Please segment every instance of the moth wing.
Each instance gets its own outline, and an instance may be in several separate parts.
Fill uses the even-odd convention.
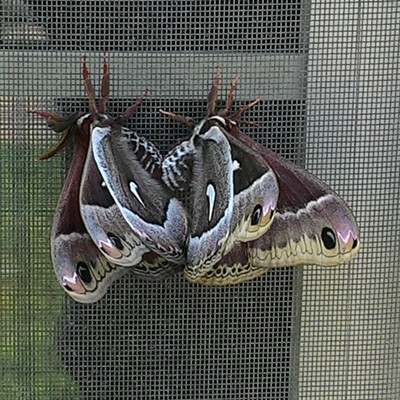
[[[96,302],[104,296],[112,282],[120,277],[130,271],[130,269],[119,267],[109,262],[98,250],[87,233],[72,233],[65,235],[58,235],[52,239],[52,259],[56,275],[60,284],[69,295],[75,300],[82,303],[91,303]]]
[[[199,135],[193,135],[192,140],[194,151],[190,202],[191,230],[188,244],[187,257],[188,268],[200,274],[221,258],[230,233],[233,198],[233,169],[229,143],[219,128],[215,126],[207,130],[205,134]]]
[[[154,252],[150,252],[145,254],[141,263],[133,268],[134,275],[148,281],[154,281],[158,282],[163,280],[175,274],[183,271],[183,266],[168,261]]]
[[[277,179],[274,172],[266,160],[257,152],[228,133],[233,124],[219,117],[212,117],[225,126],[221,128],[229,141],[234,170],[234,190],[233,213],[231,223],[231,230],[232,234],[231,241],[232,246],[235,242],[246,242],[254,240],[262,236],[270,227],[272,223],[277,205],[279,193],[279,187]],[[226,249],[230,250],[230,246]]]
[[[247,247],[246,243],[238,243],[204,274],[202,275],[194,275],[190,269],[186,268],[184,270],[184,275],[187,280],[193,283],[212,286],[219,286],[239,283],[253,278],[258,275],[253,270],[247,255]]]
[[[248,243],[248,254],[252,264],[263,266],[267,269],[273,267],[307,264],[315,264],[325,266],[333,266],[343,263],[348,262],[355,257],[359,250],[359,231],[352,212],[343,200],[323,182],[303,168],[288,161],[272,151],[257,143],[238,130],[231,130],[230,134],[260,154],[272,168],[277,178],[280,189],[280,193],[274,220],[269,230],[259,239]]]
[[[87,155],[88,135],[85,131],[79,131],[74,141],[74,148],[70,168],[61,192],[53,221],[51,240],[51,250],[53,265],[58,281],[67,293],[77,301],[85,303],[95,302],[104,296],[108,288],[113,281],[127,272],[124,268],[113,265],[100,253],[87,232],[79,210],[79,193],[84,164]]]
[[[125,220],[119,208],[111,196],[96,165],[93,155],[91,143],[90,144],[81,183],[80,192],[80,207],[81,215],[87,230],[93,241],[106,258],[111,262],[123,266],[135,266],[141,262],[144,254],[150,251],[141,241],[133,231]],[[114,168],[111,164],[110,168]]]
[[[109,191],[131,229],[147,247],[169,260],[176,263],[183,262],[187,231],[187,220],[185,210],[181,204],[172,194],[161,181],[143,167],[143,161],[139,160],[138,156],[128,138],[121,134],[120,127],[116,128],[110,126],[102,127],[96,126],[92,131],[92,143],[94,157],[98,168]]]

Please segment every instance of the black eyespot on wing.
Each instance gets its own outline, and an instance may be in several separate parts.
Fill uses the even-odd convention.
[[[358,240],[356,238],[355,240],[354,238],[353,243],[352,249],[355,249],[356,248],[358,244]]]
[[[261,218],[262,214],[262,207],[259,205],[258,205],[254,207],[251,218],[251,225],[257,225],[259,222]]]
[[[109,231],[107,234],[108,237],[116,248],[119,250],[121,250],[123,249],[123,245],[119,237],[110,232]]]
[[[331,250],[335,248],[336,244],[336,238],[335,234],[332,229],[328,228],[329,227],[325,227],[322,229],[321,238],[326,249]]]
[[[92,280],[92,276],[91,276],[89,268],[87,264],[83,262],[78,262],[77,267],[77,273],[84,283],[90,283]]]
[[[64,285],[65,290],[72,292],[73,291],[69,285],[65,284]]]

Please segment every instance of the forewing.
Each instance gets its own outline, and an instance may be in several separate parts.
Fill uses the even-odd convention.
[[[267,232],[272,223],[277,205],[279,193],[279,188],[276,176],[270,166],[260,154],[237,139],[228,133],[232,129],[239,129],[230,122],[220,117],[211,118],[224,126],[220,126],[229,141],[234,169],[234,192],[233,213],[231,223],[231,245],[227,247],[228,251],[237,242],[245,242],[254,240],[260,237]]]
[[[93,153],[98,168],[109,191],[131,229],[146,246],[168,260],[178,263],[184,262],[184,255],[187,231],[187,220],[185,210],[179,201],[175,198],[166,186],[149,171],[143,167],[144,155],[139,156],[126,136],[121,134],[121,127],[97,126],[92,130]]]
[[[218,126],[212,126],[200,134],[194,134],[192,138],[194,153],[191,188],[191,196],[189,205],[191,220],[191,227],[187,255],[188,268],[195,274],[201,275],[222,257],[230,232],[234,190],[233,185],[233,168],[230,147],[225,136]]]
[[[133,231],[125,220],[119,208],[114,201],[109,192],[98,169],[94,159],[91,144],[90,146],[84,169],[80,191],[80,211],[87,230],[95,244],[103,254],[110,262],[123,266],[135,266],[141,262],[144,254],[150,251],[141,241]],[[114,165],[110,165],[111,170]]]

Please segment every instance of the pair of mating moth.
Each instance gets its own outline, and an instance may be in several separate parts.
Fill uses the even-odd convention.
[[[75,113],[65,118],[55,113],[33,110],[29,111],[46,118],[50,127],[63,135],[57,144],[38,159],[50,158],[72,138],[74,144],[71,165],[58,204],[53,223],[51,246],[53,263],[59,283],[78,302],[94,302],[103,297],[112,281],[129,271],[146,279],[157,280],[182,269],[187,281],[209,285],[235,284],[260,276],[273,267],[309,264],[332,266],[351,261],[359,250],[359,233],[354,217],[345,202],[326,185],[314,176],[251,139],[238,129],[241,114],[258,103],[257,99],[232,114],[231,108],[238,78],[233,81],[223,109],[216,111],[217,94],[221,76],[218,70],[208,97],[207,117],[198,123],[190,118],[167,112],[163,113],[190,126],[192,130],[190,138],[177,144],[164,158],[151,142],[122,126],[122,122],[131,116],[142,101],[143,96],[122,114],[114,118],[107,114],[106,105],[109,92],[109,69],[105,59],[99,101],[97,106],[85,59],[81,70],[89,103],[89,113]],[[182,190],[189,199],[185,207],[178,199]]]

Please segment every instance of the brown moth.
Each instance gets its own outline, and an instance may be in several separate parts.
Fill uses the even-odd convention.
[[[340,197],[323,182],[303,168],[288,161],[269,149],[255,142],[238,128],[242,114],[259,102],[259,98],[232,114],[233,94],[237,87],[238,78],[233,80],[224,108],[216,112],[215,107],[221,74],[218,70],[208,98],[207,117],[197,124],[193,119],[163,111],[167,115],[192,127],[193,133],[191,139],[180,144],[168,154],[163,164],[164,180],[168,185],[176,189],[188,185],[193,199],[189,213],[193,223],[189,231],[188,262],[184,270],[185,278],[192,282],[211,285],[234,284],[260,276],[273,267],[309,264],[333,266],[351,261],[357,255],[360,245],[358,228],[350,209]],[[198,137],[205,139],[212,136],[218,137],[220,150],[231,155],[225,155],[223,163],[206,144],[197,145]],[[210,201],[208,183],[219,179],[221,187],[213,192],[221,194]],[[218,217],[215,222],[205,217],[215,210],[219,210]],[[230,222],[220,227],[225,215],[230,215]],[[259,183],[264,183],[264,190],[259,190]],[[188,166],[192,173],[188,178]]]

